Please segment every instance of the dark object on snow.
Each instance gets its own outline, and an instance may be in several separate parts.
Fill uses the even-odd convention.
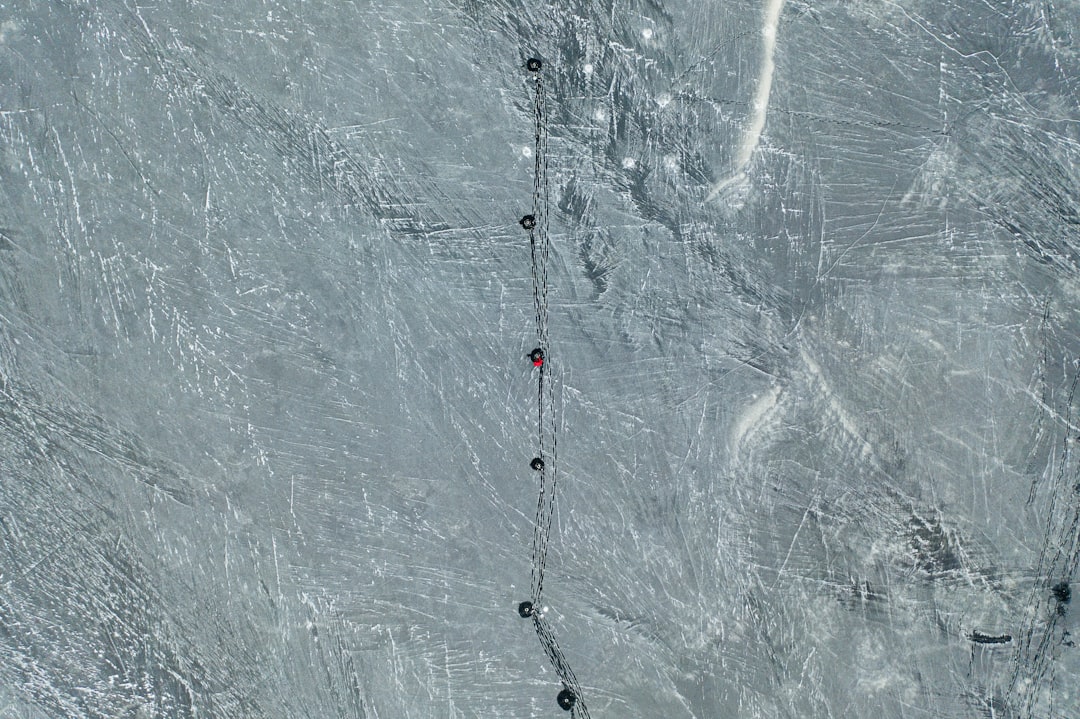
[[[538,347],[532,350],[529,355],[530,360],[533,362],[534,366],[539,367],[543,365],[545,356],[543,350]]]
[[[518,612],[520,617],[525,618],[531,618],[535,612],[533,603],[528,601],[523,601],[518,606]]]
[[[545,465],[542,459],[538,457],[531,459],[530,466],[534,471],[539,471],[543,470]]]
[[[530,72],[539,72],[542,68],[542,60],[535,58],[531,58],[527,60],[526,67]]]
[[[563,710],[570,711],[576,703],[576,697],[572,691],[568,689],[563,689],[557,696],[557,703]]]
[[[1051,591],[1055,599],[1062,604],[1068,604],[1071,599],[1071,586],[1066,582],[1062,581],[1054,585],[1051,589]]]
[[[1008,634],[996,635],[989,635],[978,631],[974,631],[969,635],[969,639],[973,642],[983,644],[1006,644],[1012,642],[1012,636]]]
[[[523,228],[527,230],[533,230],[536,226],[536,219],[534,215],[528,214],[523,216],[519,222]]]

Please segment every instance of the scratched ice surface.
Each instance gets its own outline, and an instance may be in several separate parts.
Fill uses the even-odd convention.
[[[1080,352],[1080,5],[1076,2],[899,0],[679,2],[177,2],[9,0],[0,13],[0,717],[557,717],[558,680],[516,603],[527,598],[536,483],[527,463],[536,451],[533,305],[528,246],[517,219],[532,206],[533,114],[527,56],[545,60],[551,233],[549,375],[557,383],[559,488],[544,598],[548,617],[594,717],[1077,717],[1080,707],[1077,602],[1066,602],[1077,578],[1080,477],[1076,385]]]

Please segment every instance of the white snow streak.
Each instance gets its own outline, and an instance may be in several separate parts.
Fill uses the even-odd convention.
[[[775,407],[780,394],[780,386],[773,386],[764,395],[758,398],[744,411],[735,424],[731,437],[730,443],[733,455],[737,455],[743,441],[749,432],[757,427],[762,421]]]
[[[707,198],[709,202],[729,187],[745,178],[745,171],[758,144],[765,124],[774,70],[774,56],[778,26],[784,0],[768,0],[765,10],[762,31],[762,65],[754,98],[752,104],[752,113],[741,143],[731,175],[715,184]]]

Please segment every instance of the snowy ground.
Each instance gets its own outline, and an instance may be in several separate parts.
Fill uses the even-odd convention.
[[[533,123],[527,56],[545,59],[551,196],[550,359],[559,413],[559,489],[546,582],[547,615],[596,719],[754,717],[1075,717],[1080,714],[1078,601],[1066,604],[1051,588],[1078,580],[1080,523],[1080,17],[1078,0],[898,0],[566,3],[438,2],[3,0],[0,11],[0,717],[557,718],[558,681],[517,605],[529,592],[536,445],[533,306],[528,247],[517,221],[532,200]]]

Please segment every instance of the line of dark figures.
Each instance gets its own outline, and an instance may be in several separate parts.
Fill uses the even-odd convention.
[[[543,620],[541,609],[532,601],[521,601],[517,609],[519,616],[524,619],[531,619],[547,655],[562,680],[563,688],[557,695],[557,703],[561,708],[585,719],[589,719],[589,714],[579,696],[580,690],[573,672],[567,664],[555,638]],[[536,58],[529,58],[525,65],[528,72],[537,74],[537,171],[536,184],[538,189],[541,184],[541,169],[543,163],[541,139],[542,103],[539,74],[543,67],[543,62]],[[1013,638],[1010,634],[994,635],[976,631],[968,635],[969,640],[977,644],[998,645],[1011,643]],[[1061,582],[1052,587],[1052,594],[1057,603],[1057,611],[1063,614],[1070,601],[1072,592],[1068,582]],[[526,355],[536,369],[540,370],[539,381],[542,389],[546,358],[544,346],[537,346]],[[536,290],[538,333],[542,345],[546,340],[546,311],[541,314],[539,290],[536,286],[536,266],[534,253],[534,290]],[[538,219],[536,214],[525,214],[519,221],[520,226],[529,233],[535,251],[534,231],[538,230]],[[545,463],[541,456],[531,458],[529,465],[531,469],[544,475]],[[534,559],[542,566],[546,561],[546,540],[540,552]],[[542,572],[541,568],[541,584],[534,588],[534,600],[538,603],[542,585]],[[543,427],[541,426],[541,454],[543,454]],[[543,500],[543,476],[541,482],[541,504]],[[546,295],[546,272],[545,268],[544,287]],[[538,204],[533,211],[538,212]],[[538,514],[538,523],[542,517]]]
[[[518,606],[517,612],[521,618],[532,620],[549,659],[555,667],[563,682],[563,687],[556,697],[557,704],[562,709],[584,717],[589,717],[583,702],[579,701],[576,681],[549,629],[543,623],[540,608],[535,605],[533,601],[523,601]],[[546,357],[544,348],[537,346],[527,354],[534,367],[540,369],[540,381],[542,385]],[[530,242],[534,241],[533,233],[538,227],[538,217],[534,214],[526,214],[518,221],[522,228],[530,234]],[[540,73],[544,63],[538,58],[531,58],[526,61],[525,67],[531,73]],[[529,466],[533,471],[544,473],[545,463],[542,457],[538,456],[531,459]],[[540,169],[543,159],[537,155],[537,185],[540,185]],[[538,333],[542,340],[546,335],[543,326],[538,326]],[[546,556],[534,557],[534,561],[544,564]],[[538,309],[537,322],[542,323],[541,316]],[[539,127],[537,136],[539,144],[540,132]],[[546,555],[546,542],[543,550]],[[539,94],[539,76],[537,80]],[[539,115],[537,119],[538,125],[540,121]],[[540,429],[542,435],[543,429],[542,425]],[[534,260],[534,274],[536,269]]]

